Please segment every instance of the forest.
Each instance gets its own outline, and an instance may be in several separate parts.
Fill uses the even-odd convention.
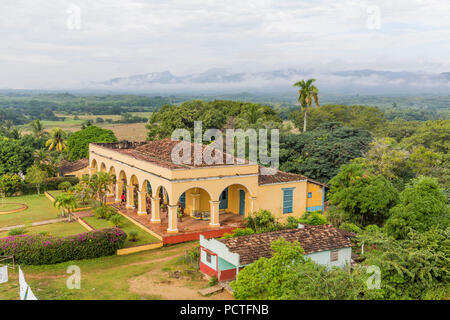
[[[63,160],[75,160],[87,157],[89,142],[113,142],[118,140],[113,130],[98,127],[88,121],[73,133],[56,128],[48,132],[40,120],[54,119],[55,114],[79,115],[87,113],[95,115],[124,114],[139,111],[151,111],[146,127],[148,141],[170,137],[174,129],[183,128],[193,132],[194,121],[202,121],[203,131],[210,128],[261,129],[280,129],[280,170],[300,174],[327,184],[326,211],[310,214],[284,225],[274,220],[269,212],[259,212],[246,222],[249,230],[237,232],[233,236],[270,231],[294,226],[299,222],[315,224],[327,223],[354,233],[356,250],[360,263],[349,271],[325,269],[301,258],[302,249],[298,245],[281,241],[272,243],[273,257],[269,259],[263,258],[242,271],[233,287],[237,299],[449,299],[450,231],[449,191],[450,187],[450,120],[445,116],[450,108],[441,106],[419,109],[411,106],[401,107],[393,99],[390,107],[369,106],[364,104],[324,103],[312,81],[297,82],[299,89],[298,105],[230,100],[195,99],[182,101],[175,98],[128,96],[78,96],[69,94],[23,95],[0,96],[1,125],[0,130],[0,188],[10,194],[16,192],[22,178],[43,172],[41,181],[58,175],[58,163]],[[374,265],[381,269],[381,288],[367,290],[368,268]],[[24,123],[30,123],[32,131],[23,134],[16,126]],[[291,266],[294,257],[298,262]]]

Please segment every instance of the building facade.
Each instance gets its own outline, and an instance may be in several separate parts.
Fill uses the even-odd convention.
[[[242,268],[247,266],[262,257],[271,258],[272,252],[270,245],[272,241],[282,238],[288,241],[298,241],[304,250],[304,257],[308,258],[320,265],[324,265],[328,267],[338,267],[342,268],[351,264],[352,244],[351,239],[354,235],[348,232],[337,229],[329,225],[313,226],[305,224],[302,228],[264,233],[226,239],[207,239],[203,236],[200,236],[200,271],[209,276],[214,276],[220,281],[233,280]]]
[[[116,176],[116,183],[110,186],[110,195],[114,195],[115,201],[120,202],[123,193],[126,197],[127,208],[137,208],[138,214],[143,215],[150,214],[152,223],[161,223],[160,208],[167,207],[168,223],[167,233],[178,233],[177,216],[181,206],[185,214],[194,217],[203,216],[209,217],[209,224],[212,228],[220,226],[220,214],[229,213],[246,216],[260,209],[270,210],[275,217],[284,220],[290,215],[300,217],[307,211],[324,210],[325,185],[302,176],[276,170],[271,174],[265,174],[258,164],[243,162],[231,164],[175,164],[171,156],[174,149],[180,142],[164,138],[164,140],[144,142],[91,143],[89,149],[89,173],[108,172]],[[190,144],[193,150],[195,144]]]

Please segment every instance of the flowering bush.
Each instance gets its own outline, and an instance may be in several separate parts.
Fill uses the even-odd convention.
[[[20,264],[29,265],[36,265],[53,264],[68,261],[95,258],[115,254],[117,250],[123,247],[127,236],[120,228],[108,228],[60,238],[41,235],[26,235],[12,236],[0,239],[0,256],[9,256],[14,255],[15,261]]]

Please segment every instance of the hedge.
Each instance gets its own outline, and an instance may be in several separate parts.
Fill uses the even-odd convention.
[[[115,254],[117,250],[123,248],[127,236],[125,232],[118,228],[109,228],[98,230],[60,238],[41,235],[28,235],[12,236],[0,239],[0,256],[14,256],[16,263],[26,265],[44,265],[76,260],[96,258]]]
[[[52,178],[48,178],[43,184],[42,183],[40,188],[41,192],[43,192],[53,190],[58,190],[58,185],[62,182],[68,181],[73,185],[71,186],[78,184],[80,180],[76,177],[54,177]],[[21,185],[20,190],[24,194],[35,194],[37,193],[36,186],[33,184],[25,184]]]

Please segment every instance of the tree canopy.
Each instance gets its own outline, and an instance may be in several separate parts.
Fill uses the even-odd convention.
[[[81,130],[71,134],[67,140],[68,156],[70,160],[77,160],[83,158],[87,158],[89,155],[89,143],[99,143],[118,142],[117,138],[111,130],[103,129],[96,126],[90,125]]]
[[[353,128],[342,126],[338,123],[324,123],[319,127],[301,134],[292,134],[280,136],[280,169],[286,171],[301,174],[313,179],[323,182],[327,182],[336,175],[341,165],[347,163],[352,159],[357,157],[361,157],[368,148],[372,138],[371,134],[367,130]]]

